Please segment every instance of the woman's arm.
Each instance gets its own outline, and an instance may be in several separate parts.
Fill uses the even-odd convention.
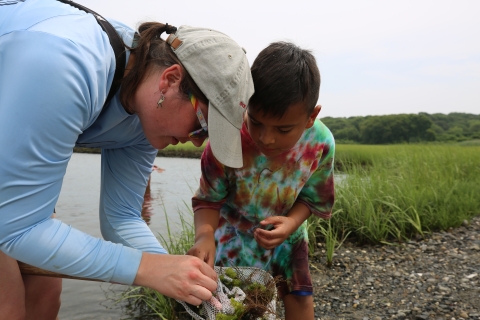
[[[146,187],[157,152],[150,144],[145,143],[123,148],[102,150],[102,175],[100,205],[100,220],[102,235],[106,240],[125,245],[146,252],[164,254],[168,252],[161,245],[141,216],[141,211]],[[128,264],[128,261],[119,261],[119,264]]]
[[[108,90],[106,86],[110,78],[110,68],[104,61],[114,61],[113,52],[109,60],[110,44],[103,37],[101,29],[91,16],[77,18],[79,24],[84,18],[92,21],[86,21],[81,33],[73,33],[78,36],[89,34],[88,39],[94,37],[97,42],[86,50],[71,39],[63,38],[52,33],[35,30],[22,30],[9,33],[0,37],[0,45],[4,49],[0,63],[0,139],[0,194],[0,250],[16,259],[43,269],[69,275],[128,284],[132,283],[136,275],[142,255],[141,251],[95,238],[50,217],[57,202],[67,165],[78,137],[95,119]],[[119,261],[126,261],[126,268],[116,268]],[[60,33],[68,34],[67,30],[52,29]]]

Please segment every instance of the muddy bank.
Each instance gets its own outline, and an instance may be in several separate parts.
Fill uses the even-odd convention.
[[[168,157],[185,158],[189,158],[200,159],[203,149],[199,148],[197,149],[188,150],[180,149],[175,149],[159,150],[157,156],[158,157]],[[75,147],[73,151],[76,153],[85,153],[100,154],[102,149],[96,148],[85,148]]]

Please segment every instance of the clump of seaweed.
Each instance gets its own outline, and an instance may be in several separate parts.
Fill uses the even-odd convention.
[[[220,281],[230,290],[234,290],[235,286],[239,288],[245,293],[245,299],[241,302],[236,301],[233,296],[229,297],[235,314],[228,314],[218,313],[215,320],[249,320],[266,319],[268,315],[276,315],[275,304],[271,302],[276,298],[276,283],[280,281],[280,277],[273,278],[267,273],[260,269],[249,272],[245,272],[245,268],[239,267],[229,267],[223,269],[223,273],[219,275]]]

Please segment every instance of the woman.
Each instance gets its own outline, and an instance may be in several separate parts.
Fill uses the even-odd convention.
[[[172,144],[183,143],[190,140],[199,147],[208,132],[214,155],[224,164],[234,167],[242,166],[240,140],[243,109],[254,91],[247,59],[241,47],[227,36],[217,31],[183,26],[177,29],[158,23],[143,23],[134,42],[134,31],[121,23],[110,21],[129,49],[126,53],[127,63],[121,88],[109,102],[105,104],[115,70],[115,57],[107,35],[93,16],[66,4],[53,0],[27,1],[0,1],[0,265],[0,319],[54,319],[58,312],[61,283],[56,279],[21,277],[15,259],[40,268],[69,275],[149,287],[165,295],[197,305],[210,298],[216,287],[216,275],[210,267],[199,259],[189,256],[167,255],[141,217],[143,196],[157,150]],[[63,177],[74,146],[102,147],[102,176],[99,214],[104,241],[83,233],[51,217],[60,192]],[[41,293],[46,298],[35,303],[30,297],[40,298],[37,290],[40,285],[48,289]],[[159,36],[164,32],[172,33],[166,42]]]

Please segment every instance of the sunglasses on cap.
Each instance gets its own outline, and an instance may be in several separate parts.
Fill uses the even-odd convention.
[[[188,136],[192,139],[200,139],[207,138],[208,136],[208,126],[203,115],[200,108],[199,107],[199,103],[195,96],[190,92],[189,94],[189,98],[192,104],[196,114],[202,127],[202,128],[199,129],[189,133]]]

